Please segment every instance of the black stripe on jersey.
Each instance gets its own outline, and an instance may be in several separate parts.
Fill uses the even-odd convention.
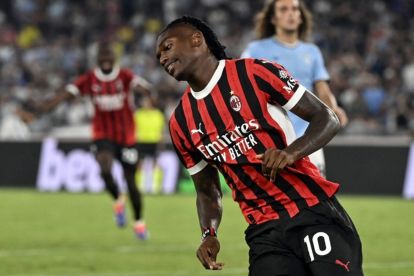
[[[200,123],[202,123],[202,125],[206,126],[205,122],[202,120],[197,104],[197,99],[196,99],[189,93],[188,92],[189,101],[191,110],[192,110],[193,118],[196,126],[197,125]],[[211,140],[208,134],[206,133],[201,138],[203,145],[206,141],[207,145],[211,143]]]
[[[250,108],[259,121],[259,123],[264,129],[268,131],[270,135],[269,135],[272,140],[276,146],[280,149],[284,149],[286,147],[285,143],[278,133],[276,129],[268,123],[262,112],[262,108],[255,92],[254,88],[249,79],[245,63],[244,59],[236,61],[237,72],[241,83],[241,87],[244,89],[244,93]]]
[[[253,62],[256,64],[260,65],[265,68],[269,71],[276,77],[284,83],[287,84],[287,82],[291,77],[291,76],[288,78],[281,78],[279,73],[281,69],[287,71],[282,65],[278,65],[281,67],[280,69],[272,63],[270,62],[264,62],[260,60],[257,59]],[[292,90],[295,91],[299,85],[297,82],[296,83]]]
[[[182,98],[175,110],[174,115],[179,126],[182,132],[183,132],[186,137],[188,141],[191,141],[190,132],[188,127],[186,118],[184,114],[183,100]],[[193,149],[187,147],[184,140],[180,138],[180,141],[182,148],[187,149],[188,153],[193,151]],[[183,164],[187,163],[182,161],[184,161],[181,157],[180,151],[175,147],[175,149],[177,152],[177,154],[182,162],[182,164]],[[200,156],[199,160],[194,160],[195,162],[196,163],[200,162],[203,158],[201,157]],[[190,95],[188,94],[182,97],[188,96]],[[202,154],[197,151],[197,153]],[[191,97],[189,100],[191,101]]]
[[[232,185],[230,188],[235,192],[235,196],[234,200],[238,202],[239,201],[241,201],[247,204],[247,205],[260,212],[263,214],[263,210],[259,207],[257,203],[251,200],[246,200],[245,196],[244,195],[241,191],[237,189],[236,185],[232,184]],[[231,177],[222,169],[219,169],[221,174],[223,175],[226,181],[226,183],[233,183],[233,181]]]
[[[271,182],[290,198],[298,207],[298,209],[303,209],[301,208],[309,207],[308,206],[305,200],[295,189],[292,185],[279,174],[277,174],[276,177],[275,182]],[[260,173],[262,173],[262,168],[260,164],[253,164],[254,169]]]
[[[186,136],[187,140],[191,141],[191,136],[188,127],[186,123],[187,121],[184,113],[183,102],[183,98],[179,103],[174,113],[176,118],[176,120],[185,136]]]
[[[228,72],[224,71],[218,83],[218,85],[219,89],[227,108],[229,113],[230,113],[234,123],[239,126],[240,126],[245,123],[244,119],[242,117],[238,112],[234,112],[229,106],[231,94],[230,93],[231,89],[227,78],[227,73]],[[265,147],[264,146],[254,133],[250,133],[254,135],[255,139],[258,143],[257,146],[259,150],[260,151],[256,151],[256,153],[261,153],[265,151]],[[248,161],[247,157],[243,154],[238,161],[245,164],[249,162]]]
[[[280,218],[285,217],[290,217],[287,210],[286,209],[283,205],[270,195],[253,181],[248,174],[244,171],[242,167],[237,165],[235,166],[229,166],[230,169],[234,171],[239,178],[244,184],[245,185],[251,189],[257,197],[264,200],[280,217]]]
[[[328,197],[324,190],[313,180],[310,176],[294,172],[291,171],[292,173],[302,181],[304,182],[311,192],[313,194],[317,197],[320,201],[328,199]]]
[[[258,76],[256,75],[254,75],[255,80],[257,84],[260,89],[271,97],[271,99],[272,99],[276,98],[277,104],[284,105],[287,103],[287,100],[275,89],[269,83]]]

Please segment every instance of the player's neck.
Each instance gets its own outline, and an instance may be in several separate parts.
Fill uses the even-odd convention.
[[[279,32],[276,36],[275,34],[275,39],[281,43],[289,47],[293,47],[296,46],[299,41],[298,35],[297,32],[285,33],[287,32]]]
[[[204,59],[200,59],[200,62],[194,67],[196,68],[193,73],[188,80],[188,84],[189,84],[193,91],[200,91],[204,89],[207,85],[211,79],[218,66],[218,61],[214,56],[210,55],[209,57]]]

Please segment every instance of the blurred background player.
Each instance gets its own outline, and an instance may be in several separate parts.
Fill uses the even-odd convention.
[[[348,121],[347,115],[342,108],[338,106],[335,97],[332,93],[328,83],[329,75],[325,67],[323,58],[318,46],[312,43],[305,42],[310,34],[312,24],[311,13],[306,7],[304,3],[297,0],[270,0],[264,7],[261,12],[257,14],[255,30],[258,40],[251,42],[240,56],[264,59],[277,62],[282,65],[303,85],[311,91],[314,91],[319,98],[335,112],[339,119],[342,126],[346,125]],[[302,136],[307,128],[308,123],[289,111],[289,117],[291,120],[297,136]],[[311,155],[310,158],[325,176],[326,170],[324,157],[322,148]]]
[[[134,215],[134,231],[138,239],[144,240],[148,238],[148,234],[145,223],[142,217],[142,196],[136,185],[135,177],[136,167],[138,160],[138,153],[135,147],[135,127],[133,115],[134,108],[132,91],[136,89],[149,94],[150,85],[146,80],[133,74],[130,70],[118,67],[114,52],[110,43],[102,43],[98,46],[97,61],[97,67],[78,77],[73,83],[66,86],[63,92],[56,95],[51,99],[38,107],[41,112],[48,112],[62,102],[73,99],[77,96],[89,96],[92,101],[95,111],[92,123],[93,142],[91,149],[101,169],[101,174],[106,189],[115,201],[113,205],[116,222],[119,227],[126,226],[125,205],[126,197],[121,191],[114,179],[111,170],[114,158],[120,161],[122,166]]]
[[[137,166],[140,178],[142,180],[141,185],[145,193],[149,193],[158,191],[160,187],[156,187],[159,183],[158,178],[159,172],[156,168],[156,156],[163,139],[163,133],[165,125],[165,119],[164,114],[157,106],[154,98],[149,95],[142,95],[140,103],[140,107],[135,111],[134,116],[136,127],[136,135],[137,147],[140,157],[138,161],[138,166]]]

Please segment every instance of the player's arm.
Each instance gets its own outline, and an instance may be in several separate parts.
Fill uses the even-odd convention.
[[[318,96],[321,100],[323,102],[330,108],[334,111],[338,118],[340,122],[342,127],[344,127],[348,122],[348,118],[344,110],[340,107],[338,105],[335,97],[331,91],[329,85],[327,81],[321,80],[320,81],[316,81],[314,85],[315,87],[315,91]]]
[[[217,169],[209,165],[206,166],[206,167],[196,174],[192,175],[193,182],[194,182],[197,194],[197,198],[196,202],[199,221],[202,233],[202,241],[197,251],[197,257],[206,269],[217,270],[221,270],[224,264],[216,262],[216,258],[220,248],[220,244],[216,234],[222,217],[222,194]]]
[[[153,90],[153,85],[148,81],[142,77],[134,74],[131,85],[134,92],[138,93],[142,93],[146,95],[151,95],[151,90]]]
[[[43,113],[44,113],[48,112],[52,110],[61,103],[72,99],[76,96],[75,95],[66,90],[64,90],[59,92],[54,96],[50,99],[42,103],[37,104],[36,108],[38,112]]]
[[[275,148],[267,149],[265,153],[257,156],[262,162],[263,174],[270,176],[271,181],[274,181],[279,170],[280,170],[287,166],[291,165],[296,161],[312,153],[321,148],[331,140],[341,127],[338,119],[334,112],[320,100],[310,92],[306,91],[295,106],[289,110],[310,123],[304,134],[284,149],[280,150]]]

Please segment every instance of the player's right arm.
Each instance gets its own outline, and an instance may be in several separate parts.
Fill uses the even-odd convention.
[[[222,217],[222,207],[221,200],[222,196],[217,169],[208,164],[203,158],[201,154],[193,145],[188,136],[188,130],[186,125],[182,116],[183,111],[180,103],[176,110],[170,118],[169,127],[172,143],[177,154],[182,163],[187,169],[194,183],[197,195],[196,205],[202,236],[202,240],[197,252],[197,257],[201,263],[206,269],[221,270],[223,265],[222,263],[217,263],[216,258],[220,248],[220,244],[216,234]],[[181,116],[177,115],[177,109],[179,109]]]
[[[70,100],[83,93],[87,93],[88,89],[90,85],[90,79],[89,74],[84,74],[79,77],[71,84],[66,85],[64,88],[57,92],[57,94],[50,99],[44,102],[37,105],[38,112],[43,113],[49,112],[63,102]]]
[[[58,92],[55,96],[43,103],[39,104],[38,104],[37,108],[38,112],[43,113],[44,113],[48,112],[52,110],[61,103],[65,101],[67,101],[73,99],[75,96],[71,93],[65,90],[61,92]]]
[[[216,234],[222,217],[222,194],[217,169],[209,165],[207,165],[204,169],[192,176],[193,182],[194,182],[197,194],[197,198],[196,202],[199,221],[202,234],[202,240],[197,252],[197,257],[206,269],[217,270],[221,270],[223,266],[223,263],[216,262],[217,255],[220,249],[220,244]]]

